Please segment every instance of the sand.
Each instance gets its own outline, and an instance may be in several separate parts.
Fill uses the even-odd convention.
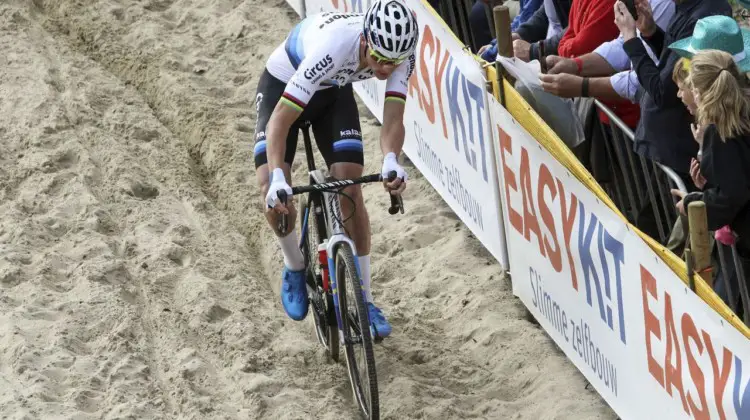
[[[286,318],[278,298],[281,256],[261,211],[252,160],[254,114],[251,101],[265,59],[297,18],[283,0],[100,0],[3,0],[0,4],[0,322],[0,417],[10,419],[357,419],[344,364],[328,363],[313,333],[312,318],[296,323]],[[541,329],[530,322],[501,270],[414,167],[408,167],[411,178],[405,197],[407,214],[395,217],[387,213],[388,198],[378,185],[364,188],[373,228],[374,295],[393,323],[394,335],[375,348],[383,419],[475,419],[613,419],[617,417]],[[366,146],[367,172],[379,170],[376,121],[360,103]],[[304,180],[303,158],[296,159],[295,180]]]

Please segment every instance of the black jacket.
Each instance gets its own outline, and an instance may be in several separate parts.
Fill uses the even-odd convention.
[[[707,181],[703,191],[690,193],[684,198],[683,203],[686,213],[689,204],[694,201],[703,200],[706,206],[708,229],[713,231],[729,224],[733,231],[741,237],[736,246],[746,257],[750,246],[750,133],[722,141],[715,125],[711,125],[706,128],[703,144],[703,156],[700,163],[701,173]]]
[[[698,147],[690,129],[690,114],[677,95],[678,88],[672,78],[672,71],[679,56],[667,47],[672,43],[692,35],[697,20],[712,15],[720,15],[731,16],[731,7],[726,0],[685,0],[675,6],[675,13],[665,32],[658,27],[652,36],[644,39],[659,58],[658,67],[649,56],[643,44],[638,37],[628,40],[623,47],[630,58],[644,92],[640,99],[641,117],[635,133],[635,150],[638,154],[661,163],[683,174],[689,173],[689,165],[691,158],[697,154]]]
[[[549,21],[543,3],[528,20],[518,27],[516,32],[521,39],[531,44],[530,56],[530,60],[539,59],[539,43],[543,44],[545,55],[550,55],[557,54],[557,48],[562,37],[569,23],[569,16],[572,0],[552,0],[561,25],[564,30],[557,35],[549,39],[545,39],[548,31]]]

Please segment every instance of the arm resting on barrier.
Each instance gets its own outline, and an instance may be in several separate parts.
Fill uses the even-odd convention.
[[[596,77],[605,76],[609,76],[615,73],[615,70],[605,58],[596,53],[592,52],[583,55],[579,57],[582,63],[582,67],[581,76]]]
[[[544,44],[544,52],[545,56],[554,55],[558,55],[558,48],[560,41],[569,28],[564,31],[556,35],[546,39],[540,41],[536,43],[532,43],[530,47],[530,60],[540,59],[540,44]]]
[[[598,99],[609,100],[621,100],[624,98],[615,90],[609,77],[597,77],[595,78],[590,78],[589,83],[588,92],[590,97],[594,97]]]
[[[675,54],[670,54],[664,67],[665,71],[661,72],[659,68],[649,56],[646,49],[641,40],[636,37],[625,42],[623,46],[632,62],[640,83],[644,90],[649,93],[655,104],[660,107],[668,107],[681,105],[681,102],[677,95],[678,88],[672,78],[672,70],[679,56]],[[657,28],[657,33],[661,30]]]

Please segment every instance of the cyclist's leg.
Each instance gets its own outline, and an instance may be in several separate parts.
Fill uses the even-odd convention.
[[[265,199],[270,183],[266,152],[266,127],[271,115],[285,88],[284,83],[276,79],[266,71],[260,77],[258,85],[255,104],[257,117],[255,135],[254,157],[257,179],[259,184],[261,201],[267,221],[277,236],[284,258],[284,269],[282,273],[281,298],[285,311],[292,319],[301,320],[305,318],[308,310],[308,297],[305,283],[304,266],[304,258],[299,247],[295,226],[296,212],[294,205],[294,200],[290,198],[286,204],[289,210],[288,221],[288,234],[282,237],[278,230],[278,214],[266,206]],[[296,149],[297,139],[297,129],[293,127],[286,139],[286,147],[284,163],[282,168],[290,186],[292,186],[291,167]]]
[[[313,121],[312,126],[318,148],[324,158],[332,176],[340,179],[347,178],[354,178],[362,176],[364,159],[359,115],[351,84],[337,90],[336,100],[332,102],[329,108],[325,114]],[[369,218],[364,204],[360,185],[345,187],[342,191],[353,199],[341,197],[341,204],[342,216],[347,220],[345,224],[347,230],[356,244],[357,252],[360,256],[369,255],[370,249],[370,239]],[[356,206],[356,211],[352,217],[353,205]]]
[[[321,118],[313,124],[313,129],[318,146],[333,176],[340,179],[361,177],[364,170],[364,153],[358,109],[352,87],[349,85],[339,90],[336,100],[325,117]],[[360,185],[353,185],[342,190],[353,199],[341,198],[342,217],[349,218],[345,225],[356,245],[363,286],[367,299],[371,322],[374,327],[374,334],[384,337],[390,334],[391,328],[381,311],[374,305],[371,284],[370,252],[371,242],[371,233],[369,216],[364,201]]]

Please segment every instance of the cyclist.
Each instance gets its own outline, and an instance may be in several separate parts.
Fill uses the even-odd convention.
[[[254,158],[258,181],[265,200],[267,220],[279,239],[284,258],[281,291],[282,304],[288,316],[295,320],[304,320],[308,311],[308,299],[304,271],[304,258],[298,246],[295,224],[296,212],[291,199],[285,207],[278,199],[277,192],[284,189],[291,198],[290,170],[296,150],[298,129],[308,120],[311,124],[314,137],[331,175],[339,179],[360,177],[363,173],[364,153],[358,110],[351,82],[373,78],[387,80],[380,144],[384,158],[381,171],[384,176],[395,170],[399,177],[391,182],[384,181],[385,188],[392,194],[400,194],[406,186],[407,174],[396,160],[404,141],[403,116],[409,78],[414,69],[418,30],[415,14],[400,0],[374,0],[366,13],[322,13],[309,16],[296,25],[287,37],[269,57],[257,87],[256,104],[257,119]],[[340,200],[344,216],[354,214],[345,225],[355,242],[359,256],[359,265],[374,337],[385,337],[391,333],[391,327],[381,310],[374,304],[370,284],[370,224],[360,186],[356,185],[343,190],[354,200]],[[280,213],[287,214],[290,233],[284,236],[279,233],[277,219]]]

